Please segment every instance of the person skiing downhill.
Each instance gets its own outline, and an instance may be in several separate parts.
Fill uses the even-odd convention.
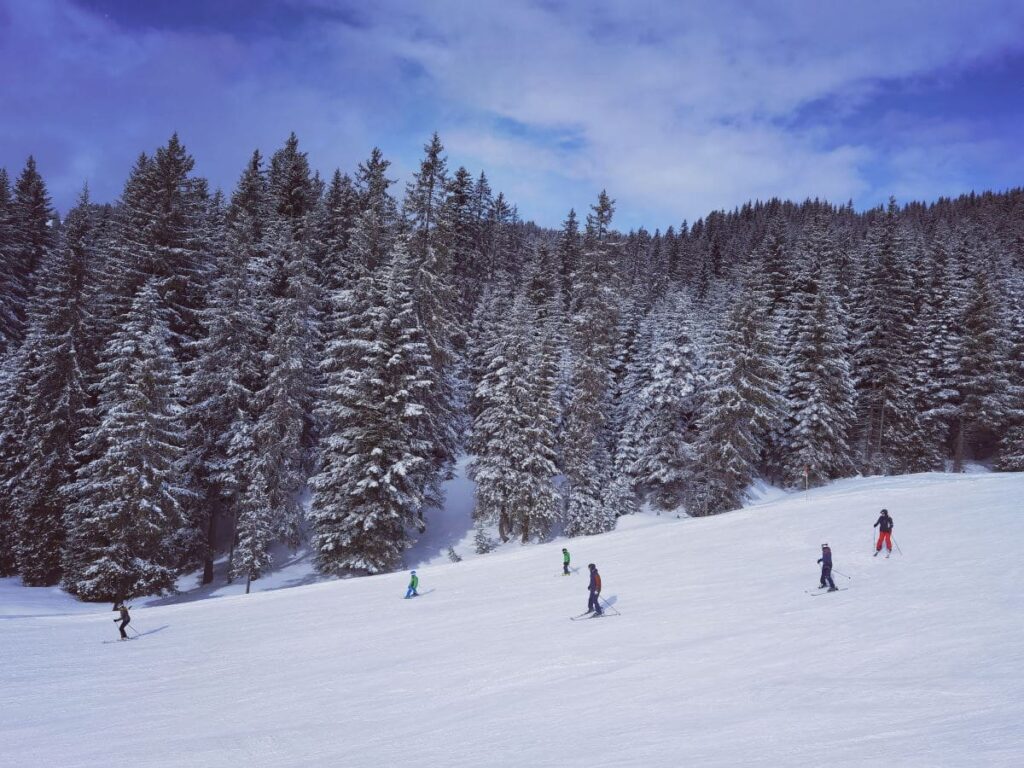
[[[569,567],[570,563],[570,554],[567,548],[562,548],[563,562],[563,575],[570,575]]]
[[[408,599],[412,597],[419,596],[417,589],[419,582],[419,580],[415,570],[412,570],[410,580],[405,598]]]
[[[876,546],[876,550],[873,556],[877,556],[880,552],[884,543],[887,548],[887,557],[891,554],[892,548],[892,540],[891,535],[894,523],[889,514],[887,509],[882,509],[879,517],[873,527],[879,527],[879,535]]]
[[[120,618],[112,620],[116,623],[119,621],[121,622],[118,628],[120,633],[120,640],[128,640],[129,637],[125,630],[130,622],[130,616],[128,606],[125,605],[124,601],[117,601],[112,610],[120,612]]]
[[[599,601],[601,586],[601,578],[595,564],[592,563],[588,565],[590,573],[590,579],[588,587],[589,592],[588,613],[594,612],[598,616],[603,614]]]
[[[824,588],[827,582],[829,586],[828,591],[836,591],[837,589],[831,576],[832,564],[832,555],[831,550],[828,544],[824,543],[822,546],[822,556],[817,562],[822,566],[820,582],[819,588]]]

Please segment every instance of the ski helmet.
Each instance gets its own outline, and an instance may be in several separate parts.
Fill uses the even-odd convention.
[[[882,509],[881,512],[881,514],[888,515],[888,510],[886,509]]]
[[[595,569],[596,567],[597,566],[593,563],[588,564],[588,566],[589,569]]]

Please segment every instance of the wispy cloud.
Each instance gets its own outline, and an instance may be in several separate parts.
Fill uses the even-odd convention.
[[[20,76],[0,93],[2,120],[0,160],[9,166],[22,160],[11,155],[36,150],[58,197],[65,201],[86,175],[101,194],[113,195],[134,155],[178,129],[214,182],[230,186],[253,146],[272,149],[294,128],[319,168],[352,167],[377,143],[396,161],[396,171],[411,169],[429,132],[439,129],[454,162],[484,169],[519,204],[522,215],[555,225],[569,207],[583,208],[602,187],[618,199],[621,225],[662,226],[753,198],[818,196],[873,205],[891,192],[925,197],[958,192],[951,188],[1017,184],[1024,169],[1011,128],[1024,114],[1021,104],[1004,120],[1005,130],[983,129],[984,117],[957,102],[971,80],[1014,79],[1005,69],[1024,60],[1024,6],[1015,2],[807,4],[803,2],[487,2],[382,0],[371,4],[325,0],[202,4],[185,0],[163,15],[111,0],[0,1],[6,31],[0,31],[0,66]],[[927,114],[892,100],[923,92],[935,94]]]

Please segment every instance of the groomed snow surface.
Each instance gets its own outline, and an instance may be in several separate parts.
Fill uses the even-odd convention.
[[[403,600],[407,576],[402,573],[155,607],[135,608],[132,621],[142,638],[118,644],[110,607],[78,606],[89,612],[0,619],[0,766],[342,766],[1015,766],[1024,765],[1024,635],[1021,547],[1024,542],[1024,474],[927,475],[850,480],[706,519],[657,518],[604,536],[568,541],[578,573],[560,577],[561,541],[420,569],[422,598]],[[586,563],[599,564],[607,599],[622,615],[570,623],[586,607]],[[902,555],[872,558],[873,523],[881,506],[891,510]],[[842,592],[813,597],[820,544],[831,543]]]

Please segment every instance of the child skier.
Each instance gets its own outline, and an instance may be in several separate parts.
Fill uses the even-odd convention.
[[[570,575],[569,567],[570,563],[570,553],[566,548],[562,548],[563,562],[563,575]]]
[[[120,640],[128,640],[129,637],[125,630],[125,629],[130,622],[130,616],[128,608],[123,601],[117,601],[112,610],[120,612],[120,618],[112,620],[116,623],[119,621],[121,622],[118,628],[120,632]]]
[[[819,588],[824,588],[827,581],[829,587],[829,592],[838,590],[831,576],[832,564],[832,555],[831,550],[828,544],[824,543],[822,546],[822,556],[817,562],[822,565],[821,575]]]
[[[417,590],[419,580],[415,570],[412,570],[410,580],[405,598],[408,599],[415,596],[419,596]]]
[[[876,546],[876,550],[873,556],[877,556],[880,552],[884,542],[887,548],[887,557],[891,554],[892,548],[892,543],[891,534],[894,524],[893,520],[889,515],[887,509],[882,509],[880,516],[873,527],[879,527],[879,535]]]
[[[601,579],[595,564],[592,563],[588,565],[590,573],[590,579],[588,587],[589,592],[588,613],[593,612],[600,616],[603,612],[599,603],[599,599],[601,588]]]

